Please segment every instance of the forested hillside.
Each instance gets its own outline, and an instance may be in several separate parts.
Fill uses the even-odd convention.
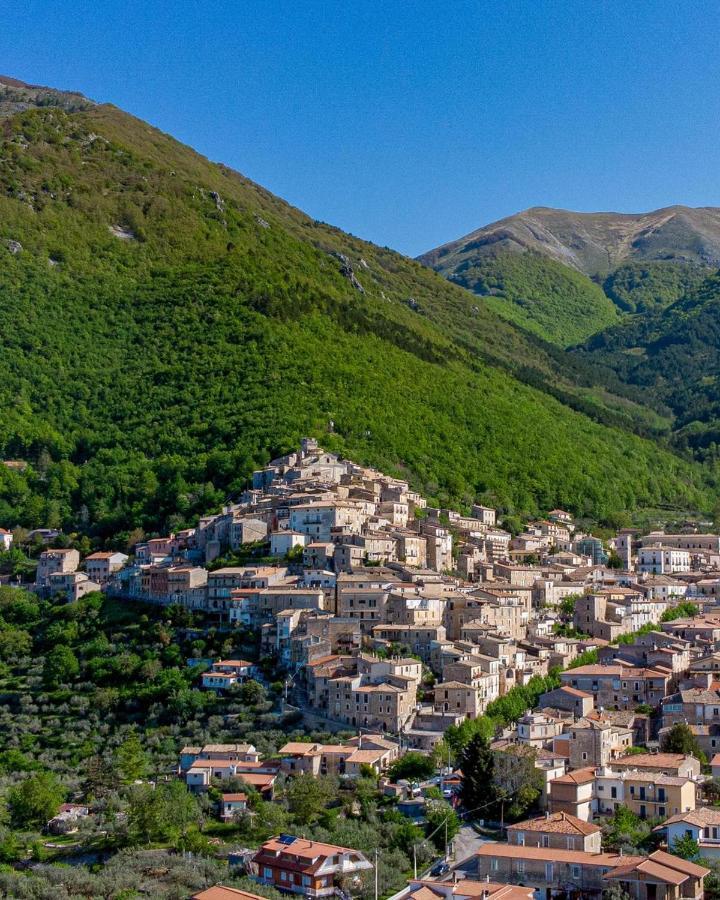
[[[644,390],[650,400],[670,408],[675,416],[675,444],[681,448],[690,447],[701,459],[716,460],[720,443],[720,276],[714,274],[690,290],[678,301],[653,313],[631,317],[620,325],[594,336],[578,353],[594,358],[613,368],[621,379]]]
[[[0,123],[0,399],[0,459],[21,461],[14,468],[0,467],[0,525],[83,527],[103,540],[137,527],[170,528],[218,505],[241,486],[252,469],[312,433],[332,448],[405,475],[437,501],[485,498],[509,511],[531,512],[557,505],[600,518],[619,510],[661,505],[681,509],[710,508],[709,473],[661,448],[668,426],[666,410],[647,411],[639,393],[606,371],[541,341],[496,314],[486,303],[415,262],[316,222],[226,167],[214,165],[160,132],[112,107],[35,97],[41,108],[14,109],[6,87]]]
[[[617,322],[619,317],[617,307],[598,285],[582,274],[536,252],[518,253],[500,251],[477,257],[474,261],[469,260],[454,268],[448,276],[452,282],[468,289],[484,298],[486,304],[500,315],[548,341],[563,346],[577,344],[596,332]]]

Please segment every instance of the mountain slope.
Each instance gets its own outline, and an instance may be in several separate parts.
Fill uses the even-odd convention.
[[[618,321],[618,308],[600,287],[581,274],[532,250],[523,254],[506,251],[497,251],[477,258],[474,262],[468,259],[450,271],[446,276],[453,282],[483,297],[487,305],[502,316],[544,339],[562,346],[577,344],[592,334]]]
[[[651,397],[671,409],[675,417],[675,442],[682,447],[689,446],[701,457],[715,458],[720,440],[720,275],[713,274],[696,287],[690,288],[683,298],[666,308],[629,318],[619,326],[595,335],[577,352],[581,355],[589,355],[612,368],[623,381],[641,388]]]
[[[215,165],[150,126],[111,107],[37,92],[36,107],[13,112],[13,103],[28,103],[26,88],[4,85],[6,118],[0,133],[0,398],[0,458],[28,461],[27,469],[0,467],[0,524],[80,526],[105,538],[132,527],[169,528],[217,505],[269,456],[296,444],[301,434],[317,434],[330,447],[406,475],[438,501],[483,496],[508,509],[531,512],[556,504],[599,517],[640,506],[709,507],[705,472],[627,430],[663,431],[666,421],[642,408],[635,393],[594,365],[545,344],[496,315],[486,304],[417,263],[316,222],[228,168]],[[619,427],[600,425],[576,409]]]
[[[606,274],[628,260],[669,261],[715,266],[720,265],[720,209],[711,207],[693,208],[681,206],[673,206],[642,214],[603,213],[582,213],[542,207],[534,207],[481,228],[459,239],[423,254],[420,258],[425,264],[444,272],[453,271],[465,261],[476,261],[479,256],[500,251],[521,252],[534,251],[588,275]]]

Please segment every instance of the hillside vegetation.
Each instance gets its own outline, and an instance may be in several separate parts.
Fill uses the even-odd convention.
[[[216,506],[244,485],[248,472],[308,434],[362,461],[404,474],[436,500],[485,498],[508,510],[530,512],[557,505],[596,517],[635,507],[709,508],[708,473],[660,448],[657,439],[667,425],[640,405],[641,394],[590,362],[565,354],[501,318],[482,301],[412,261],[318,223],[227,168],[212,164],[159,131],[107,105],[65,110],[54,104],[13,114],[0,123],[0,290],[4,301],[0,333],[0,458],[26,461],[25,471],[0,466],[0,525],[81,527],[104,539],[140,525],[148,530],[172,527]],[[630,433],[631,428],[654,436],[652,443]]]
[[[642,316],[633,316],[618,326],[595,336],[578,353],[589,355],[614,369],[619,378],[644,390],[650,400],[669,407],[675,417],[675,443],[682,448],[691,448],[699,457],[709,460],[717,459],[720,442],[720,276],[713,274],[673,304]]]
[[[563,346],[577,344],[596,332],[618,321],[618,308],[599,286],[583,275],[535,252],[521,254],[506,251],[481,256],[474,262],[467,261],[453,269],[448,275],[453,282],[485,298],[486,304],[500,315],[548,341]]]
[[[620,266],[603,281],[603,289],[609,298],[623,311],[634,313],[654,312],[673,303],[700,286],[711,272],[707,267],[691,263],[654,262],[630,262]]]

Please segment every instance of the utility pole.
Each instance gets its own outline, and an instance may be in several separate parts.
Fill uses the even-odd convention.
[[[417,879],[417,856],[416,852],[417,848],[417,845],[413,844],[413,860],[414,878]]]
[[[379,891],[378,888],[378,870],[379,852],[378,848],[375,848],[375,871],[374,888],[375,900],[378,900]]]
[[[448,861],[448,817],[446,815],[444,825],[445,823],[445,860]]]

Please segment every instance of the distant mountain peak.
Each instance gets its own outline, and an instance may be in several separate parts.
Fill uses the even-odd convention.
[[[420,260],[446,275],[482,257],[502,251],[519,252],[534,251],[591,276],[604,275],[628,261],[668,261],[697,263],[713,266],[720,265],[720,207],[692,207],[676,204],[645,213],[579,212],[540,206],[535,206],[485,226],[463,237],[423,254]]]
[[[27,109],[46,107],[58,107],[72,112],[82,110],[97,104],[77,91],[64,91],[39,85],[30,84],[9,76],[0,75],[0,117],[9,116]]]

